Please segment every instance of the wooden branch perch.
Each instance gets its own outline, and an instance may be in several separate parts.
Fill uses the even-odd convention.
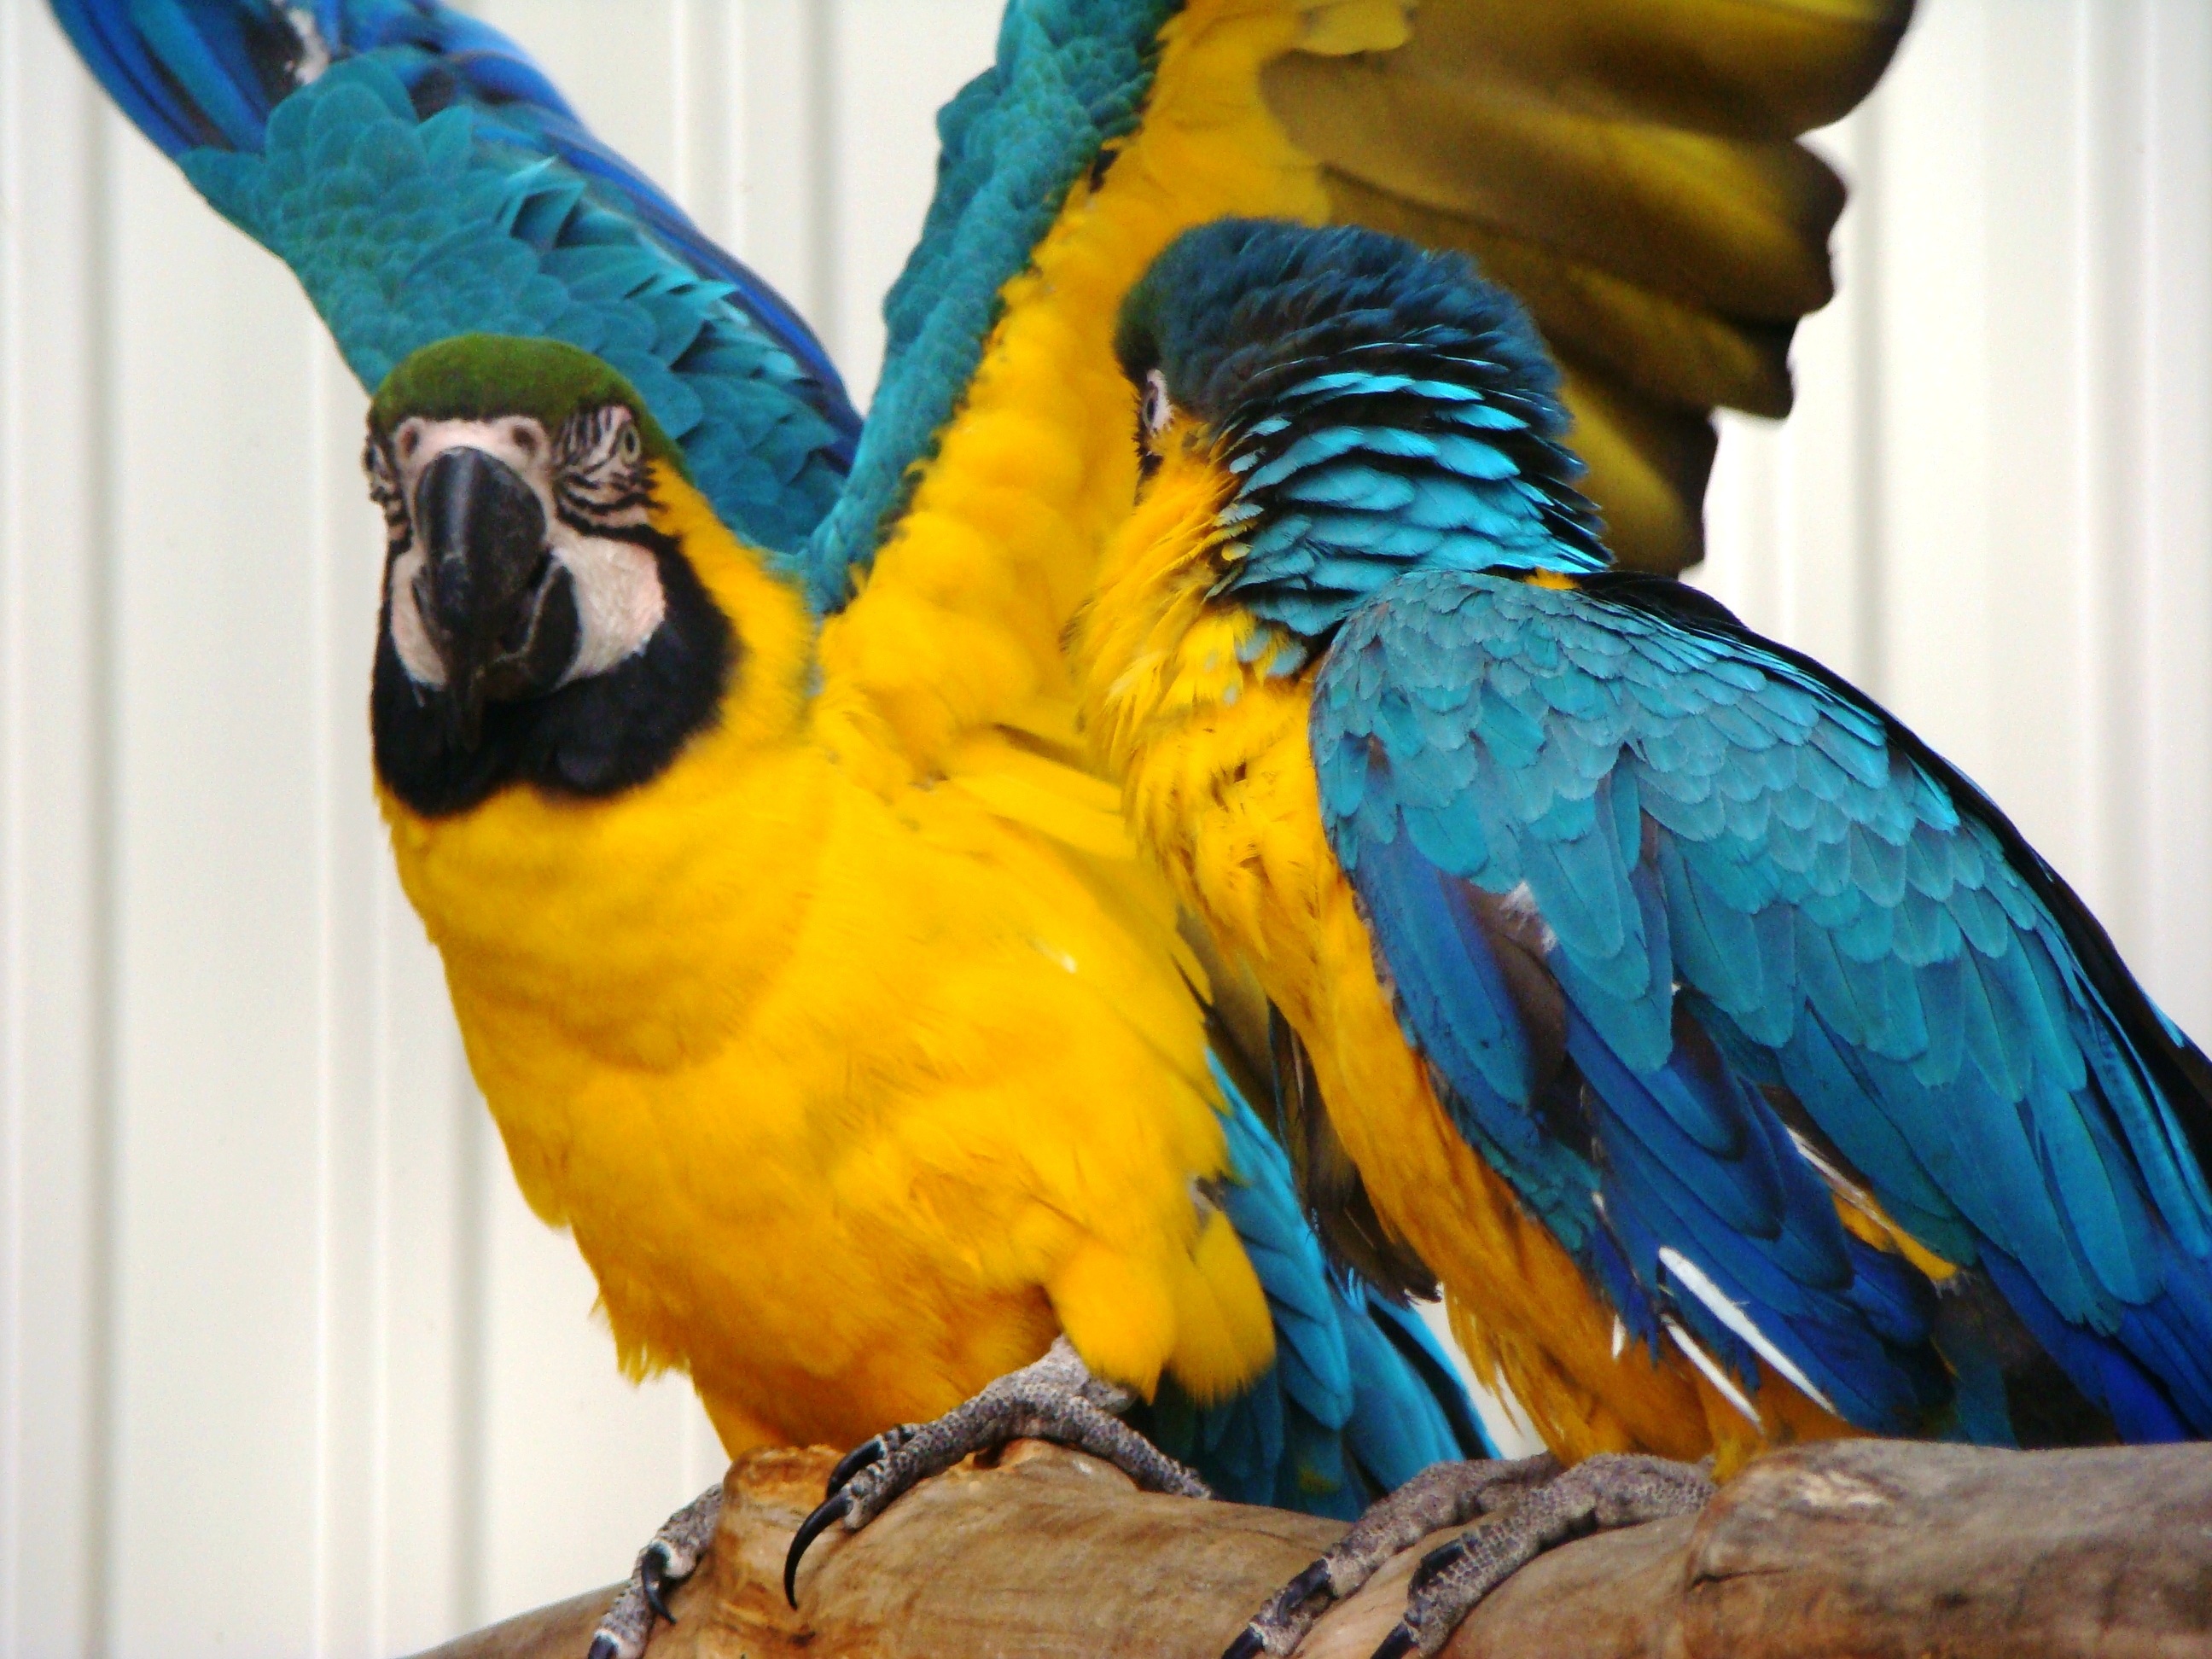
[[[2021,1453],[1858,1440],[1802,1448],[1766,1457],[1729,1484],[1700,1516],[1583,1540],[1538,1559],[1478,1608],[1446,1650],[1452,1659],[1978,1659],[2212,1656],[2212,1445]],[[779,1577],[789,1535],[820,1494],[832,1457],[824,1450],[757,1452],[732,1468],[714,1553],[674,1603],[682,1622],[656,1634],[651,1659],[925,1659],[1036,1655],[1215,1659],[1256,1607],[1340,1532],[1338,1525],[1285,1512],[1139,1494],[1117,1471],[1077,1455],[1024,1442],[992,1470],[965,1467],[925,1484],[855,1538],[834,1532],[817,1543],[800,1578],[801,1614],[784,1606]],[[610,1588],[462,1638],[423,1659],[582,1659]],[[1300,1652],[1309,1659],[1366,1659],[1401,1612],[1411,1554],[1318,1625]]]

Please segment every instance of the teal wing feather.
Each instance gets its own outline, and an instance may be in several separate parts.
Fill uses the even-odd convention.
[[[293,266],[357,377],[372,391],[410,350],[463,332],[557,337],[595,352],[632,380],[728,523],[764,546],[792,553],[830,508],[851,459],[860,422],[818,343],[772,289],[703,235],[664,194],[592,136],[524,52],[494,29],[434,0],[323,0],[311,7],[252,0],[55,0],[56,15],[109,94],[224,215]]]
[[[1568,591],[1493,574],[1411,576],[1346,626],[1317,680],[1314,736],[1332,842],[1358,889],[1409,1029],[1446,1078],[1469,1136],[1540,1205],[1632,1322],[1677,1320],[1730,1364],[1757,1351],[1869,1428],[1905,1429],[1941,1397],[1917,1358],[1932,1323],[1917,1276],[1842,1233],[1815,1167],[1844,1173],[1930,1249],[1986,1273],[2049,1354],[2131,1440],[2212,1432],[2212,1219],[2199,1162],[2212,1139],[2203,1058],[2148,1003],[2087,911],[1981,793],[1862,696],[1687,590],[1625,574],[1587,575]],[[1542,923],[1582,1117],[1569,1135],[1534,1094],[1528,1015],[1500,975],[1494,901],[1510,899]],[[1808,1121],[1795,1134],[1757,1084],[1789,1091]]]
[[[817,610],[835,611],[852,598],[886,527],[905,504],[916,467],[927,461],[978,367],[1004,286],[1026,267],[1075,182],[1097,164],[1103,145],[1134,129],[1155,65],[1157,32],[1176,9],[1175,0],[1017,0],[1007,7],[994,64],[962,90],[938,117],[941,144],[937,187],[921,239],[886,301],[887,356],[848,487],[814,536],[806,556],[807,583]]]

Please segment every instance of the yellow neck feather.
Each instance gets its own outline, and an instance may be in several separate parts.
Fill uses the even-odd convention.
[[[732,623],[737,645],[718,722],[693,738],[665,772],[646,785],[601,800],[557,797],[516,786],[453,817],[423,818],[385,791],[381,797],[404,887],[445,957],[454,999],[465,1018],[477,1003],[534,1007],[592,1049],[660,1065],[714,1046],[743,1011],[750,982],[766,976],[808,888],[823,812],[825,768],[809,738],[806,680],[811,666],[812,622],[797,591],[728,532],[698,492],[671,470],[656,465],[652,522],[676,544]],[[735,903],[718,886],[731,867],[777,872]],[[635,919],[689,909],[701,921],[680,942]]]
[[[1272,625],[1208,596],[1222,569],[1221,540],[1215,520],[1231,484],[1204,438],[1177,425],[1161,436],[1162,464],[1138,506],[1108,544],[1093,595],[1079,620],[1073,648],[1086,728],[1110,774],[1128,780],[1146,747],[1198,720],[1259,691],[1298,647]]]

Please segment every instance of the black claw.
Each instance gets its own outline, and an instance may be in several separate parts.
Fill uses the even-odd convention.
[[[1376,1650],[1370,1659],[1404,1659],[1404,1656],[1414,1651],[1419,1642],[1413,1631],[1403,1622],[1392,1630]]]
[[[795,1587],[796,1576],[802,1556],[812,1541],[829,1528],[844,1519],[851,1503],[849,1493],[841,1491],[834,1492],[812,1511],[799,1527],[787,1553],[783,1579],[787,1601],[794,1610],[797,1607]]]
[[[639,1574],[644,1599],[657,1616],[672,1626],[678,1621],[664,1598],[663,1585],[673,1582],[668,1574],[666,1557],[657,1550],[647,1554],[639,1565]]]
[[[836,1494],[862,1469],[879,1461],[885,1454],[884,1437],[876,1436],[855,1447],[839,1460],[829,1476],[825,1491],[825,1496]]]
[[[1223,1653],[1222,1659],[1256,1659],[1265,1650],[1264,1638],[1255,1627],[1248,1626]]]
[[[1293,1607],[1301,1606],[1318,1592],[1325,1592],[1328,1587],[1329,1570],[1328,1560],[1323,1559],[1316,1560],[1288,1583],[1282,1595],[1283,1605]]]
[[[1418,1565],[1409,1581],[1408,1595],[1418,1594],[1434,1583],[1437,1577],[1467,1554],[1470,1547],[1469,1535],[1464,1534],[1428,1553]]]
[[[614,1638],[604,1632],[595,1634],[586,1659],[617,1659],[619,1647]]]

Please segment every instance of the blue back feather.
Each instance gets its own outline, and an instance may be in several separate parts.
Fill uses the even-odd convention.
[[[459,333],[496,332],[559,337],[597,353],[631,380],[727,523],[766,548],[793,552],[828,510],[850,461],[860,424],[818,342],[770,288],[709,240],[659,189],[593,137],[526,54],[496,30],[434,0],[319,0],[312,8],[261,0],[52,0],[58,20],[109,94],[226,216],[293,265],[356,376],[371,390],[412,349]]]

